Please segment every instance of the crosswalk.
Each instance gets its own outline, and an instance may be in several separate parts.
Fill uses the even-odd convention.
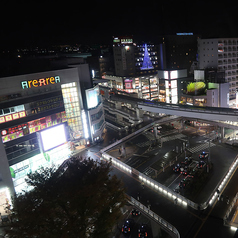
[[[182,138],[186,137],[186,135],[180,134],[176,134],[174,135],[162,137],[162,141],[165,142],[178,139],[182,139]]]
[[[144,174],[148,176],[151,177],[155,174],[154,170],[149,167],[147,168],[143,171],[143,175]]]
[[[192,153],[201,152],[209,148],[209,142],[205,142],[205,143],[197,145],[197,146],[190,148],[188,148],[186,149]],[[210,143],[210,147],[216,146],[217,145],[211,142]]]
[[[139,147],[147,147],[151,145],[151,141],[144,141],[146,142],[142,142],[135,144]]]
[[[146,147],[150,145],[151,144],[151,140],[154,140],[155,138],[153,134],[151,133],[144,133],[144,134],[148,140],[149,141],[140,142],[136,144],[139,147]],[[185,137],[186,137],[186,135],[180,134],[176,134],[174,135],[166,136],[161,138],[162,143],[163,142],[167,142],[172,140],[181,139]]]

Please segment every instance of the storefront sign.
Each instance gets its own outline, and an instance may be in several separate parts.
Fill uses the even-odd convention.
[[[14,172],[15,174],[20,172],[24,170],[29,168],[29,165],[26,165],[18,169],[14,170]]]
[[[26,117],[26,112],[24,111],[19,112],[15,113],[0,117],[0,123],[3,123],[14,120],[24,117]]]
[[[60,81],[60,77],[58,76],[54,76],[56,77],[43,78],[36,80],[35,78],[34,80],[22,81],[21,84],[22,89],[38,87],[45,86],[45,85],[59,83]]]
[[[41,112],[48,110],[50,110],[64,106],[63,105],[63,100],[62,96],[56,96],[51,98],[39,101],[34,102],[30,104],[31,109],[31,113],[33,114]]]

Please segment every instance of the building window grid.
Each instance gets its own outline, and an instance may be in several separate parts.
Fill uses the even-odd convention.
[[[66,114],[66,116],[68,123],[69,126],[73,132],[80,132],[81,137],[83,134],[82,128],[82,124],[80,110],[79,99],[77,91],[77,86],[75,82],[71,83],[61,85],[64,103]]]

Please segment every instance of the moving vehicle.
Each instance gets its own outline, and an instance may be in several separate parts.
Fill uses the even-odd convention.
[[[202,168],[206,166],[206,163],[205,162],[201,160],[202,161],[199,161],[198,165],[197,163],[197,168],[201,169]]]
[[[178,164],[180,163],[176,164],[174,168],[173,169],[173,170],[175,173],[180,172],[180,164]]]
[[[199,155],[199,159],[203,160],[208,158],[208,154],[209,155],[207,152],[203,152]]]
[[[179,187],[182,188],[188,188],[190,185],[191,187],[191,185],[193,181],[193,176],[189,175],[188,175],[182,180],[181,181],[179,184]]]
[[[141,224],[140,228],[138,230],[138,237],[143,238],[148,237],[148,225],[146,224]]]
[[[141,214],[140,211],[136,210],[137,209],[132,209],[131,214],[133,216],[137,216]]]
[[[125,236],[130,236],[132,228],[134,225],[134,220],[132,219],[126,219],[124,224],[122,226],[122,232],[124,235]]]

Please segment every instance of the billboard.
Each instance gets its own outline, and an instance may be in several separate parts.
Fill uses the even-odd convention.
[[[52,149],[63,144],[68,141],[67,140],[65,130],[65,126],[64,124],[60,124],[60,125],[55,126],[44,130],[39,132],[40,138],[40,142],[42,149],[44,152]]]
[[[206,86],[207,85],[203,82],[191,82],[187,84],[186,89],[186,94],[193,95],[201,95],[205,94]]]
[[[99,88],[97,85],[95,88],[86,90],[86,96],[88,110],[89,109],[97,107],[100,102]]]

